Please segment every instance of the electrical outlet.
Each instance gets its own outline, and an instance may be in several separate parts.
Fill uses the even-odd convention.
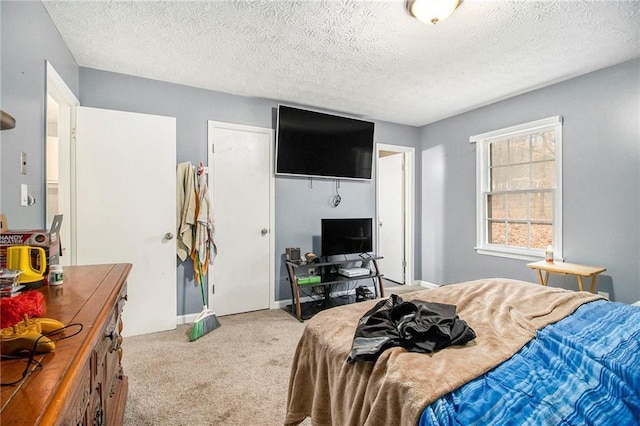
[[[609,300],[609,293],[607,292],[602,291],[598,291],[598,295],[600,295],[604,297],[608,300]]]
[[[28,206],[28,185],[26,184],[21,184],[20,204],[22,206]]]

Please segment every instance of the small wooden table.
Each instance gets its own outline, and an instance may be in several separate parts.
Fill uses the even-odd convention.
[[[539,280],[541,285],[547,286],[549,274],[552,273],[563,275],[575,275],[577,278],[579,291],[584,291],[582,277],[591,277],[590,293],[596,293],[596,284],[597,275],[607,270],[606,268],[589,266],[584,265],[560,262],[546,262],[546,260],[536,262],[527,264],[528,267],[537,270]],[[541,271],[545,271],[544,278]]]

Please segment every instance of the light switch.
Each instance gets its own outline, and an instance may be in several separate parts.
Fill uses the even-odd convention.
[[[20,203],[21,206],[28,206],[28,185],[26,184],[21,184],[21,188]]]
[[[27,174],[27,153],[25,152],[21,152],[20,155],[20,173],[23,174]]]

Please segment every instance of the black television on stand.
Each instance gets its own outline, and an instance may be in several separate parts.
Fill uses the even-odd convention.
[[[279,105],[277,116],[276,151],[276,175],[357,180],[371,180],[374,151],[374,126],[373,122]]]
[[[368,253],[373,250],[372,227],[372,218],[327,218],[321,220],[321,255],[326,258],[331,256]]]

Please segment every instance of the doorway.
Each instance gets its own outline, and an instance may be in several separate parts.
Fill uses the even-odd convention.
[[[414,192],[415,149],[411,147],[382,144],[377,144],[376,185],[376,209],[378,229],[377,248],[377,253],[384,257],[380,262],[385,279],[398,284],[413,284],[414,230]]]
[[[212,307],[219,316],[271,308],[274,302],[274,206],[273,150],[274,138],[272,129],[209,121],[208,134],[208,150],[209,184],[214,214],[215,242],[219,250],[209,274],[208,283],[211,290]]]
[[[59,233],[62,249],[59,263],[64,266],[75,264],[75,238],[72,225],[74,219],[72,207],[73,187],[73,156],[71,140],[71,131],[75,117],[75,107],[79,105],[79,101],[50,63],[46,62],[46,69],[47,80],[46,85],[46,166],[45,170],[46,176],[45,215],[46,221],[43,228],[48,228],[56,214],[63,214],[63,222]]]
[[[172,232],[175,228],[175,171],[176,153],[175,118],[80,107],[77,99],[52,66],[47,61],[46,172],[47,180],[46,203],[47,226],[53,215],[61,213],[64,217],[60,235],[63,251],[60,259],[62,265],[79,265],[126,262],[134,265],[128,280],[128,302],[123,315],[125,326],[123,335],[128,336],[172,329],[176,327],[176,286],[175,249]]]

